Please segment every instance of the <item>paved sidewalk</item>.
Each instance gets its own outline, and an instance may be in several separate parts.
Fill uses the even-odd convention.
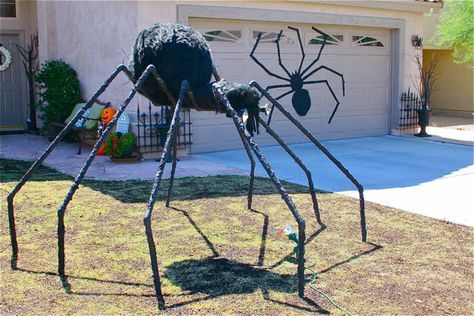
[[[431,135],[433,140],[467,145],[474,146],[474,122],[473,118],[469,119],[465,118],[452,117],[444,116],[433,116],[430,121],[430,126],[427,127],[427,133]]]
[[[113,163],[108,156],[98,156],[91,165],[85,177],[98,179],[109,180],[142,179],[154,179],[157,170],[158,162],[151,160],[146,160],[130,163]],[[4,135],[0,136],[0,157],[21,160],[35,160],[42,154],[49,144],[46,138],[34,135],[23,134],[19,135]],[[55,149],[45,161],[44,165],[51,167],[64,173],[72,176],[76,176],[90,153],[90,147],[84,147],[81,155],[76,154],[78,145],[63,142]],[[197,176],[205,176],[227,174],[247,174],[247,172],[221,164],[191,156],[184,156],[179,158],[178,166],[176,170],[176,177]],[[167,164],[165,168],[163,178],[169,178],[171,168],[171,164]]]

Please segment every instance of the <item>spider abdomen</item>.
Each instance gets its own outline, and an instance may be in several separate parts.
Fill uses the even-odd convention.
[[[292,103],[293,107],[298,115],[302,116],[306,115],[309,110],[311,106],[311,101],[309,93],[306,89],[302,89],[298,91],[295,91],[292,97]]]

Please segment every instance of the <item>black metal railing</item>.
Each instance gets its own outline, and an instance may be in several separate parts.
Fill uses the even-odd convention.
[[[399,125],[400,130],[414,132],[418,127],[418,114],[417,110],[422,108],[422,102],[420,97],[416,94],[409,91],[402,93],[401,98],[400,110]]]
[[[146,110],[142,112],[139,104],[137,107],[137,127],[138,149],[140,154],[150,154],[162,152],[172,115],[172,111],[170,107],[166,106],[158,107],[160,108],[154,107],[157,111],[152,111],[152,107],[151,103],[149,102],[147,112]],[[190,109],[183,109],[180,115],[180,123],[178,133],[177,149],[185,149],[189,151],[191,144],[192,144],[191,139],[192,134],[191,130],[190,113]]]

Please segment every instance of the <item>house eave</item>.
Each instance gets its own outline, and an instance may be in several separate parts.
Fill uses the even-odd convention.
[[[409,0],[339,0],[288,0],[291,2],[301,2],[317,4],[340,5],[356,7],[376,9],[381,9],[403,11],[415,12],[422,13],[438,13],[443,6],[443,4],[439,2],[432,2]]]

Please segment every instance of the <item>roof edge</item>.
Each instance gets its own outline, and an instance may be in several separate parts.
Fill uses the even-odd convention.
[[[291,2],[301,2],[317,4],[321,4],[338,5],[358,7],[366,8],[379,9],[394,10],[415,12],[424,13],[438,13],[443,6],[443,2],[434,2],[434,0],[397,0],[362,0],[358,1],[338,0],[288,0]]]

